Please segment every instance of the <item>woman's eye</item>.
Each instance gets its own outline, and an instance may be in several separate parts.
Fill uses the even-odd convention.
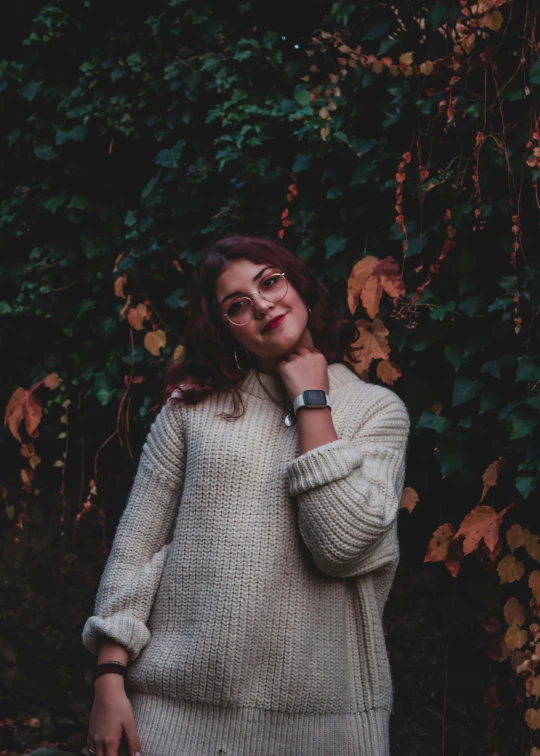
[[[237,314],[246,306],[246,301],[248,300],[237,300],[229,307],[228,314],[229,316]]]
[[[274,284],[275,284],[277,280],[280,277],[277,275],[273,275],[265,280],[263,284],[264,288],[269,288]],[[269,285],[267,287],[266,283],[267,284]]]

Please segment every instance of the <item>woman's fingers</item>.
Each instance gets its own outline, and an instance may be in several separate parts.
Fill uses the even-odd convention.
[[[124,724],[124,731],[130,756],[141,756],[141,748],[134,717],[132,719]]]

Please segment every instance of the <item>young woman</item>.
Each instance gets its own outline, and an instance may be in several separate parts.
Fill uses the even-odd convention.
[[[404,403],[391,389],[362,381],[347,364],[356,327],[330,307],[327,291],[302,261],[280,246],[263,239],[234,236],[222,240],[208,249],[199,267],[192,292],[184,362],[169,369],[165,383],[165,401],[147,436],[131,492],[99,587],[94,614],[82,630],[85,647],[98,655],[94,702],[88,736],[89,754],[116,756],[123,736],[133,756],[387,756],[393,692],[382,622],[383,610],[398,562],[397,517],[404,481],[409,419]]]

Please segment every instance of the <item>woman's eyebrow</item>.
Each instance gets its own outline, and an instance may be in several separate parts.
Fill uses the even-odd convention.
[[[256,282],[262,275],[266,270],[276,267],[277,266],[267,266],[261,270],[253,277],[253,282]],[[226,300],[234,296],[243,295],[243,292],[237,291],[229,294],[224,297],[219,306],[221,307]]]

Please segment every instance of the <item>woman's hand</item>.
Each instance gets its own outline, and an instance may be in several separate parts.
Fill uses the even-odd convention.
[[[130,756],[140,756],[141,749],[136,727],[132,706],[125,692],[123,678],[115,673],[107,673],[99,677],[95,682],[95,697],[90,719],[87,743],[87,748],[95,752],[96,756],[118,756],[121,742],[124,735],[128,747]]]
[[[306,389],[322,389],[328,394],[329,390],[328,363],[322,352],[315,348],[311,334],[307,327],[292,353],[285,359],[279,362],[277,368],[289,397],[293,400]]]

